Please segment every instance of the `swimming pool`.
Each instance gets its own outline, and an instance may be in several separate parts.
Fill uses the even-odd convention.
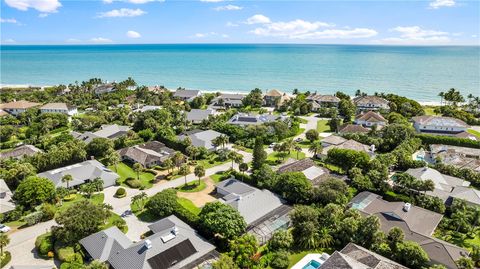
[[[316,269],[320,267],[321,265],[321,263],[317,261],[313,260],[310,261],[310,262],[305,265],[302,269]]]

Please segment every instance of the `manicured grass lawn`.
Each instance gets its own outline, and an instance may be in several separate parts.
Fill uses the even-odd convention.
[[[297,263],[304,257],[308,254],[313,253],[329,253],[329,254],[333,253],[334,250],[332,249],[317,249],[315,250],[311,250],[296,252],[290,254],[289,257],[289,264],[288,268],[290,268]]]
[[[194,214],[197,215],[200,213],[201,209],[197,207],[193,204],[193,202],[188,199],[179,197],[178,199],[177,197],[177,202],[182,206]]]
[[[302,148],[309,148],[311,144],[312,143],[308,140],[304,140],[301,142],[297,143],[297,145],[298,145]]]
[[[317,123],[317,130],[319,133],[324,132],[331,132],[330,129],[330,128],[328,124],[328,120],[318,120]]]
[[[216,166],[217,166],[226,162],[228,162],[228,160],[224,161],[219,161],[216,154],[214,154],[207,159],[201,160],[197,160],[197,165],[201,165],[206,169]],[[195,167],[192,167],[192,173],[194,168]]]
[[[426,115],[437,115],[434,111],[435,107],[423,107],[424,110]]]
[[[87,199],[86,197],[80,194],[76,194],[76,198],[70,201],[63,201],[61,206],[57,208],[57,214],[64,211],[68,208],[74,204]],[[102,193],[96,193],[91,196],[90,201],[95,204],[99,204],[103,203],[104,199],[104,194]]]
[[[473,129],[468,129],[467,132],[474,135],[479,139],[480,139],[480,132],[477,131]]]
[[[288,159],[288,158],[299,159],[297,160],[304,159],[305,157],[305,153],[301,152],[298,152],[298,158],[297,157],[297,152],[292,150],[290,154],[286,153],[274,152],[268,155],[266,160],[268,164],[273,165],[277,164],[277,161],[283,161]]]
[[[309,123],[308,122],[308,120],[304,119],[299,117],[298,119],[300,123],[305,124]]]
[[[243,151],[250,153],[253,153],[253,149],[248,148],[241,146],[233,144],[235,145],[231,146],[235,149]]]
[[[179,192],[198,192],[204,190],[206,187],[206,183],[202,180],[200,180],[200,185],[197,179],[195,181],[188,183],[176,188]]]
[[[21,220],[16,220],[18,221],[15,221],[4,223],[3,224],[11,228],[18,227],[20,227],[26,224],[26,222]]]
[[[111,211],[111,215],[109,219],[108,219],[106,224],[101,226],[101,230],[102,230],[106,229],[115,225],[113,224],[119,221],[125,222],[124,221],[119,215],[118,215],[112,212]],[[126,225],[125,224],[121,232],[126,233],[128,230],[128,226]]]
[[[223,172],[218,172],[215,174],[210,176],[211,179],[216,183],[220,182],[225,175],[225,173]]]
[[[113,171],[116,172],[120,177],[119,181],[120,181],[122,186],[124,186],[129,187],[124,182],[126,179],[130,177],[136,179],[137,177],[137,173],[130,166],[125,163],[121,162],[122,163],[117,164],[117,170],[116,170],[114,165],[108,167]],[[149,188],[153,186],[153,181],[155,177],[154,175],[150,173],[142,172],[139,178],[141,182],[142,186],[146,187],[144,188]]]

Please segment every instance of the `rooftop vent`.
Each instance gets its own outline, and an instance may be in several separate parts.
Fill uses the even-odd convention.
[[[148,249],[152,248],[152,244],[151,240],[147,239],[146,239],[144,243],[145,247]]]
[[[405,212],[409,212],[411,208],[411,204],[409,203],[405,203],[403,207],[403,209]]]

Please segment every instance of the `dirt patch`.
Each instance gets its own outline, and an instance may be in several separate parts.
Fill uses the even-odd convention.
[[[211,195],[209,194],[213,192],[215,188],[215,184],[213,180],[209,177],[208,177],[204,179],[203,179],[206,184],[206,188],[201,191],[197,192],[189,192],[191,193],[183,192],[177,192],[177,196],[180,197],[188,199],[193,202],[194,205],[198,207],[203,207],[206,203],[215,201],[216,199]]]

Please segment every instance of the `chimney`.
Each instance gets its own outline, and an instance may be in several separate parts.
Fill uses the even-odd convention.
[[[152,248],[152,242],[148,239],[147,238],[144,242],[145,247],[148,249]]]
[[[411,204],[409,203],[405,203],[403,207],[403,209],[405,212],[409,212],[409,211],[411,208]]]

